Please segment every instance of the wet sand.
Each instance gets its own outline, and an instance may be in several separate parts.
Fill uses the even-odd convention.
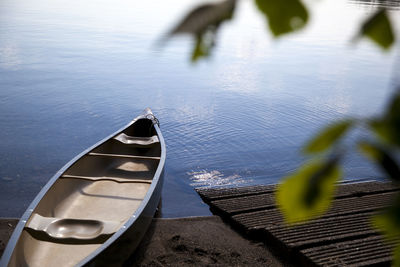
[[[205,217],[196,217],[169,219],[159,218],[154,219],[146,235],[138,249],[124,265],[127,266],[243,266],[283,266],[283,264],[275,257],[264,243],[251,241],[243,237],[227,225],[218,216],[209,216]],[[2,254],[5,246],[17,222],[17,219],[0,219],[0,254]]]

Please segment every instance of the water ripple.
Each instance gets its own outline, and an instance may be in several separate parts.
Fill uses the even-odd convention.
[[[190,185],[194,187],[211,187],[222,186],[226,187],[243,184],[249,182],[249,180],[243,179],[240,175],[236,174],[230,175],[226,177],[220,172],[217,170],[208,171],[206,170],[200,170],[202,171],[189,172],[186,174],[190,175],[190,179],[192,182]]]

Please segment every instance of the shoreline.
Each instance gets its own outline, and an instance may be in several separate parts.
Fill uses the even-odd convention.
[[[124,264],[124,266],[170,266],[174,265],[189,266],[250,266],[286,266],[271,251],[264,243],[246,239],[217,216],[203,216],[199,217],[169,218],[154,218],[146,234],[138,248]],[[0,218],[0,254],[1,256],[7,243],[18,220],[11,218]]]

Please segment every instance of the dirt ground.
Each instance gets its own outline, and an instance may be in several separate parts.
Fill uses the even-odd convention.
[[[263,243],[258,243],[247,240],[233,230],[218,217],[214,216],[208,217],[201,217],[174,219],[154,219],[148,234],[143,241],[141,245],[134,255],[133,259],[129,266],[283,266],[267,248]]]
[[[208,216],[206,217],[180,218],[172,219],[157,218],[153,220],[149,230],[139,247],[136,251],[124,265],[127,266],[284,266],[271,252],[263,243],[248,240],[233,230],[217,216]],[[15,219],[0,219],[0,254],[2,254],[5,246],[17,222]]]
[[[17,219],[11,219],[1,218],[0,221],[0,255],[2,255],[4,251],[6,245],[18,221]]]

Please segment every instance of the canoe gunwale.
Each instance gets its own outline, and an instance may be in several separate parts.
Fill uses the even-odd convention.
[[[76,265],[79,266],[83,266],[92,260],[108,246],[116,240],[134,223],[145,208],[153,192],[157,186],[163,173],[166,157],[166,146],[157,120],[149,118],[149,114],[152,114],[150,109],[146,108],[144,112],[126,125],[122,127],[108,136],[102,139],[77,155],[68,162],[58,171],[54,174],[35,197],[21,217],[10,238],[0,260],[0,267],[7,266],[15,249],[15,248],[28,220],[39,203],[49,190],[62,175],[64,173],[75,163],[84,156],[110,139],[114,138],[137,121],[141,119],[149,119],[153,121],[153,125],[158,135],[161,148],[161,156],[151,184],[143,200],[138,208],[126,223],[114,234],[96,250]]]

